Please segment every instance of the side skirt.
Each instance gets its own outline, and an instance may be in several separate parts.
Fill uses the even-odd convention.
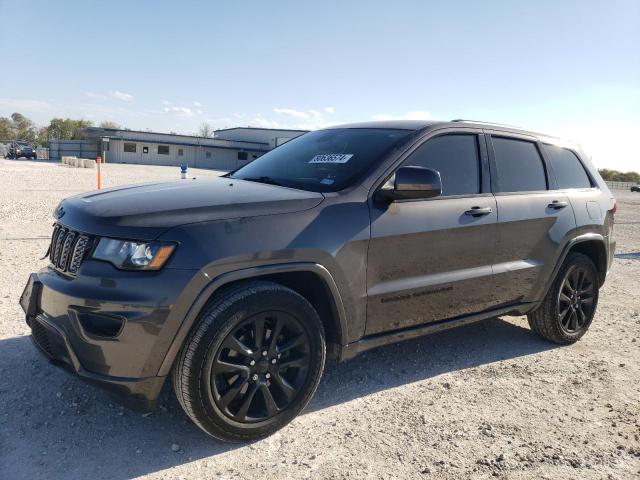
[[[357,341],[349,344],[342,347],[339,355],[340,361],[348,360],[368,350],[398,342],[404,341],[450,329],[503,315],[521,315],[535,308],[536,303],[520,303],[479,313],[407,328],[364,337]]]

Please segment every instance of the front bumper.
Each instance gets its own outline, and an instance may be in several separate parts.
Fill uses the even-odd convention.
[[[32,330],[32,339],[41,352],[53,363],[75,374],[84,381],[95,385],[106,390],[113,395],[118,401],[135,410],[144,411],[150,411],[154,409],[165,379],[165,377],[154,377],[134,379],[130,378],[108,376],[93,373],[83,368],[63,331],[57,327],[44,315],[40,315],[31,318],[27,317],[27,322]]]
[[[153,409],[166,377],[157,375],[161,363],[179,325],[172,313],[178,314],[172,295],[180,292],[180,283],[187,283],[193,272],[176,270],[153,274],[146,277],[122,275],[113,272],[113,277],[107,279],[96,271],[81,278],[68,279],[48,268],[31,275],[20,301],[35,344],[54,363],[77,375],[83,380],[105,389],[115,395],[116,399],[135,409],[147,411]],[[103,319],[116,319],[122,324],[111,331],[96,330],[95,324]],[[104,263],[95,269],[113,269]]]

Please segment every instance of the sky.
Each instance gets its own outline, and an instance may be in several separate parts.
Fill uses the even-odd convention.
[[[53,117],[86,118],[97,124],[108,119],[126,128],[194,134],[204,121],[216,128],[243,126],[314,129],[342,123],[382,119],[409,118],[443,120],[465,118],[503,123],[568,138],[582,144],[598,167],[640,171],[640,0],[492,1],[283,1],[201,2],[187,1],[63,1],[0,0],[0,117],[18,111],[44,126]]]

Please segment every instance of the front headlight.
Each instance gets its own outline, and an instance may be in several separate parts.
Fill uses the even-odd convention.
[[[175,248],[175,244],[163,242],[146,242],[122,240],[107,238],[101,238],[92,256],[93,258],[110,262],[116,267],[120,269],[133,270],[159,270],[166,262]]]

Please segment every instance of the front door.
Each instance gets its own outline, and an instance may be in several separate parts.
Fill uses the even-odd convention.
[[[367,335],[404,328],[486,310],[494,305],[492,266],[496,244],[497,215],[495,197],[490,193],[483,136],[470,132],[454,132],[431,137],[419,146],[402,162],[402,166],[422,166],[439,171],[442,179],[442,195],[433,199],[402,201],[386,204],[370,203],[371,225],[371,237],[368,255],[367,280]]]

